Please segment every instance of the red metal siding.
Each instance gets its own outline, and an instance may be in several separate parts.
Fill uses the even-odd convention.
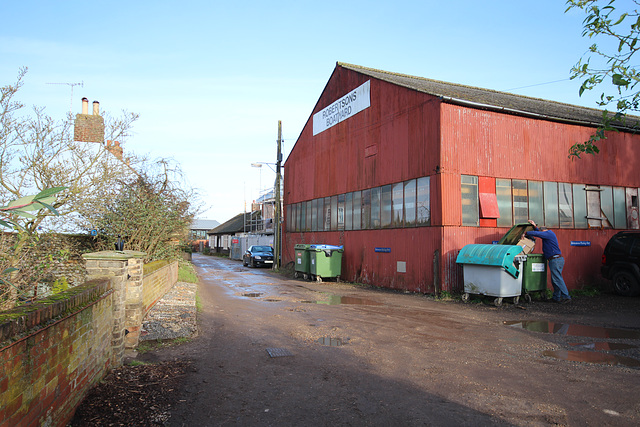
[[[640,186],[640,174],[632,168],[619,167],[618,161],[624,158],[624,164],[640,164],[640,136],[623,133],[610,133],[607,140],[600,144],[600,153],[596,156],[584,155],[582,160],[572,160],[568,158],[569,147],[575,143],[587,140],[595,129],[480,110],[449,104],[442,104],[442,148],[443,166],[449,172],[490,177],[580,183],[599,185],[622,185],[636,187]]]
[[[427,293],[434,292],[433,282],[434,276],[433,272],[434,256],[440,255],[440,227],[419,227],[410,229],[395,229],[337,232],[302,233],[286,233],[284,246],[286,250],[282,257],[291,262],[295,259],[293,249],[296,243],[322,243],[345,246],[341,277],[347,281],[355,281],[383,287]],[[406,263],[406,273],[397,273],[398,261]],[[376,252],[375,248],[387,248],[390,252]]]

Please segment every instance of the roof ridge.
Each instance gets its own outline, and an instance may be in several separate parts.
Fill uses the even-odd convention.
[[[337,65],[356,71],[361,70],[386,74],[393,76],[402,77],[436,83],[463,88],[504,95],[545,102],[549,102],[561,105],[565,105],[570,107],[596,111],[602,113],[603,110],[591,107],[587,107],[558,101],[518,94],[492,89],[445,81],[407,74],[394,72],[342,62],[337,62]],[[631,118],[636,116],[628,114]]]

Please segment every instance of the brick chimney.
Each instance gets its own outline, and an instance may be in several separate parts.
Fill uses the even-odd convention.
[[[82,100],[82,114],[77,114],[74,125],[74,141],[91,142],[104,143],[104,131],[105,129],[104,120],[99,113],[99,101],[93,101],[93,115],[88,114],[88,100],[85,96]]]
[[[112,142],[111,140],[107,140],[106,149],[110,152],[117,158],[120,160],[124,159],[123,158],[123,149],[118,141],[114,141],[112,146]]]

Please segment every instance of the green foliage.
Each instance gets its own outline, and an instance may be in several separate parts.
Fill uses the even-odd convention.
[[[185,262],[181,262],[179,266],[178,275],[178,279],[180,282],[197,283],[198,281],[198,277],[196,273],[195,269],[191,263]]]
[[[114,243],[120,235],[125,240],[125,249],[146,252],[146,261],[161,259],[173,260],[182,258],[182,248],[187,237],[193,215],[189,201],[190,194],[178,187],[166,168],[166,164],[162,163],[163,171],[157,174],[151,172],[138,174],[134,180],[121,181],[119,192],[107,202],[104,211],[96,213],[90,220],[101,235],[107,236]]]
[[[52,289],[53,294],[56,294],[63,291],[67,290],[69,287],[69,283],[66,277],[63,276],[63,277],[56,279],[53,284]]]
[[[571,79],[583,79],[579,91],[580,95],[608,82],[612,85],[612,90],[601,94],[598,106],[605,108],[602,121],[594,134],[586,141],[574,144],[570,149],[569,158],[580,158],[580,154],[597,154],[599,150],[597,144],[606,138],[606,131],[616,131],[621,126],[626,126],[625,119],[627,113],[639,111],[640,93],[637,88],[640,78],[640,70],[630,62],[640,47],[637,40],[640,35],[640,14],[637,9],[631,9],[640,5],[639,0],[632,0],[622,5],[618,5],[615,0],[567,0],[567,10],[580,9],[587,15],[583,22],[583,37],[593,38],[603,43],[594,43],[585,54],[571,70]],[[607,110],[613,106],[615,113],[611,113]],[[615,48],[609,49],[612,41]]]
[[[446,291],[441,291],[437,294],[436,298],[437,300],[446,301],[453,300],[454,298],[452,294],[450,292]]]
[[[576,289],[569,291],[569,292],[572,297],[577,296],[582,296],[593,297],[601,295],[601,292],[599,288],[593,287],[587,286],[589,287],[584,287],[581,289]]]

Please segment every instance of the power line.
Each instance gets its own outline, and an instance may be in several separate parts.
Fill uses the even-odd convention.
[[[539,86],[556,83],[567,81],[572,79],[568,78],[565,78],[567,79],[564,79],[548,82],[541,83],[530,85],[513,88],[504,90],[501,91],[505,92],[508,92],[521,89]]]

